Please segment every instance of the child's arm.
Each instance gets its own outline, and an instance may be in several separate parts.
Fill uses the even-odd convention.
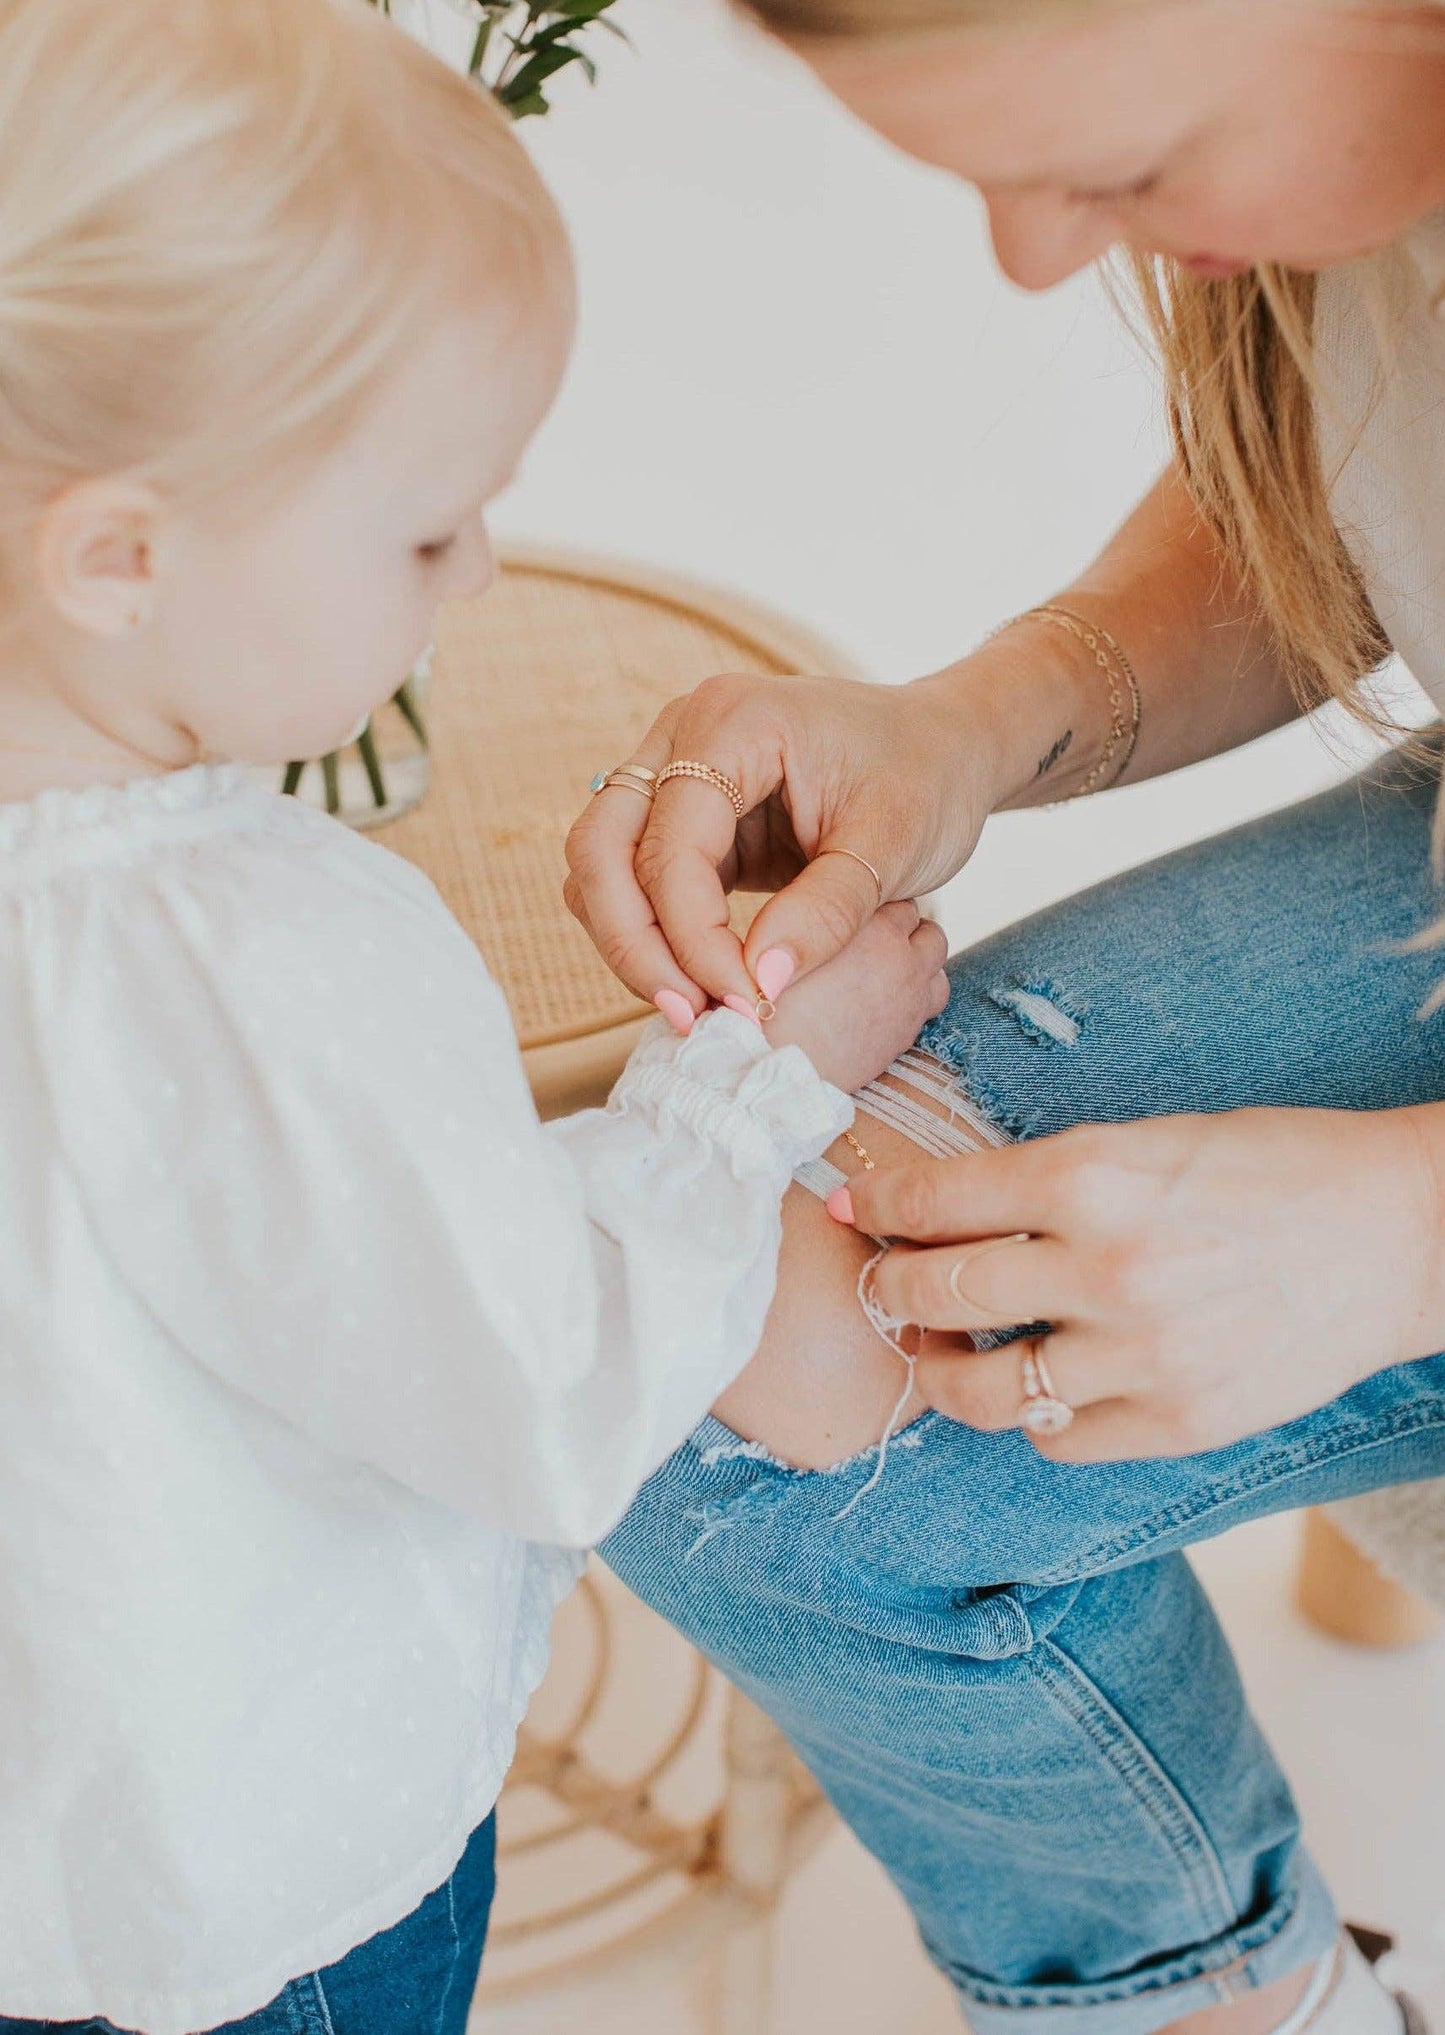
[[[783,1241],[773,1305],[757,1353],[713,1406],[719,1420],[798,1469],[827,1469],[878,1443],[894,1413],[902,1426],[927,1409],[916,1390],[900,1411],[897,1407],[904,1367],[869,1324],[857,1300],[857,1277],[878,1246],[854,1229],[834,1221],[814,1194],[794,1187],[785,1204]],[[902,1133],[859,1114],[854,1133],[878,1167],[916,1162],[920,1151]],[[840,1144],[829,1154],[843,1171],[856,1172],[861,1162],[850,1148]]]
[[[784,1206],[784,1245],[777,1269],[777,1289],[758,1351],[712,1409],[728,1427],[800,1469],[827,1469],[876,1444],[891,1419],[901,1427],[929,1408],[917,1389],[898,1407],[905,1367],[868,1322],[856,1296],[859,1274],[877,1247],[872,1239],[831,1218],[816,1196],[794,1187]],[[921,1147],[898,1129],[860,1112],[852,1131],[876,1166],[905,1166],[917,1161]],[[882,1082],[924,1114],[943,1118],[947,1110],[885,1074]],[[858,1151],[841,1143],[828,1154],[844,1172],[859,1173]],[[949,1070],[938,1065],[938,1084],[953,1085]],[[937,1337],[931,1345],[960,1345],[956,1337]]]
[[[656,1034],[620,1087],[616,1108],[544,1130],[537,1124],[499,992],[428,886],[392,858],[331,836],[296,857],[259,842],[228,900],[211,864],[169,869],[144,912],[92,916],[85,937],[115,940],[106,962],[115,995],[102,1027],[58,1002],[50,1015],[59,1135],[104,1255],[187,1357],[291,1422],[340,1459],[358,1460],[439,1501],[530,1537],[584,1544],[600,1534],[753,1352],[772,1296],[784,1195],[793,1165],[824,1148],[851,1118],[851,1106],[796,1052],[774,1052],[746,1021],[720,1013],[682,1043]],[[939,949],[895,937],[820,1007],[817,1037],[872,1036],[862,1075],[891,1057],[935,1006]],[[129,1039],[124,1069],[95,1061],[97,1040]]]

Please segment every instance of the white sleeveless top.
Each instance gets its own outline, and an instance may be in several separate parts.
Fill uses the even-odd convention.
[[[1322,372],[1319,438],[1335,516],[1393,646],[1423,689],[1445,711],[1445,215],[1436,215],[1415,230],[1399,248],[1381,258],[1328,272],[1320,279],[1315,344]]]
[[[604,1532],[755,1348],[773,1289],[782,1197],[792,1171],[851,1123],[852,1107],[793,1049],[772,1053],[754,1025],[720,1012],[679,1044],[659,1021],[607,1112],[538,1127],[500,991],[428,883],[404,861],[225,769],[201,769],[116,790],[58,793],[0,814],[0,2017],[89,2019],[171,2035],[238,2019],[405,1915],[445,1878],[496,1798],[574,1554]]]
[[[1437,215],[1417,228],[1395,254],[1323,277],[1317,315],[1317,347],[1333,399],[1321,406],[1321,442],[1328,475],[1337,475],[1331,495],[1335,513],[1391,641],[1419,684],[1445,713],[1445,215]],[[1344,1530],[1395,1576],[1445,1603],[1445,1479],[1388,1489],[1330,1508]]]

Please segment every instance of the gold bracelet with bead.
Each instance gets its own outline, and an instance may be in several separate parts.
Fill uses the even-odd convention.
[[[842,1133],[844,1141],[859,1159],[865,1170],[876,1170],[876,1163],[861,1142],[850,1129]]]

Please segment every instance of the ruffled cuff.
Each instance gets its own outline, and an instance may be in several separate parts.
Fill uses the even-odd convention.
[[[773,1050],[760,1028],[734,1012],[719,1009],[702,1017],[686,1039],[680,1039],[661,1018],[649,1027],[612,1094],[610,1109],[618,1113],[644,1112],[656,1118],[660,1131],[682,1126],[729,1154],[737,1171],[765,1173],[785,1182],[799,1165],[821,1154],[855,1120],[852,1100],[821,1078],[804,1052],[794,1045]]]

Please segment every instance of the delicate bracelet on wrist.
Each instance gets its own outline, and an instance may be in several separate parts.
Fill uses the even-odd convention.
[[[849,1130],[842,1134],[843,1140],[859,1160],[866,1171],[876,1170],[876,1163],[853,1131]]]
[[[1129,766],[1137,745],[1142,717],[1142,697],[1137,677],[1127,656],[1109,631],[1058,604],[1044,604],[1004,622],[984,640],[990,641],[1027,622],[1037,620],[1061,630],[1082,643],[1106,678],[1110,696],[1111,724],[1109,737],[1102,754],[1069,798],[1084,797],[1117,783]]]

